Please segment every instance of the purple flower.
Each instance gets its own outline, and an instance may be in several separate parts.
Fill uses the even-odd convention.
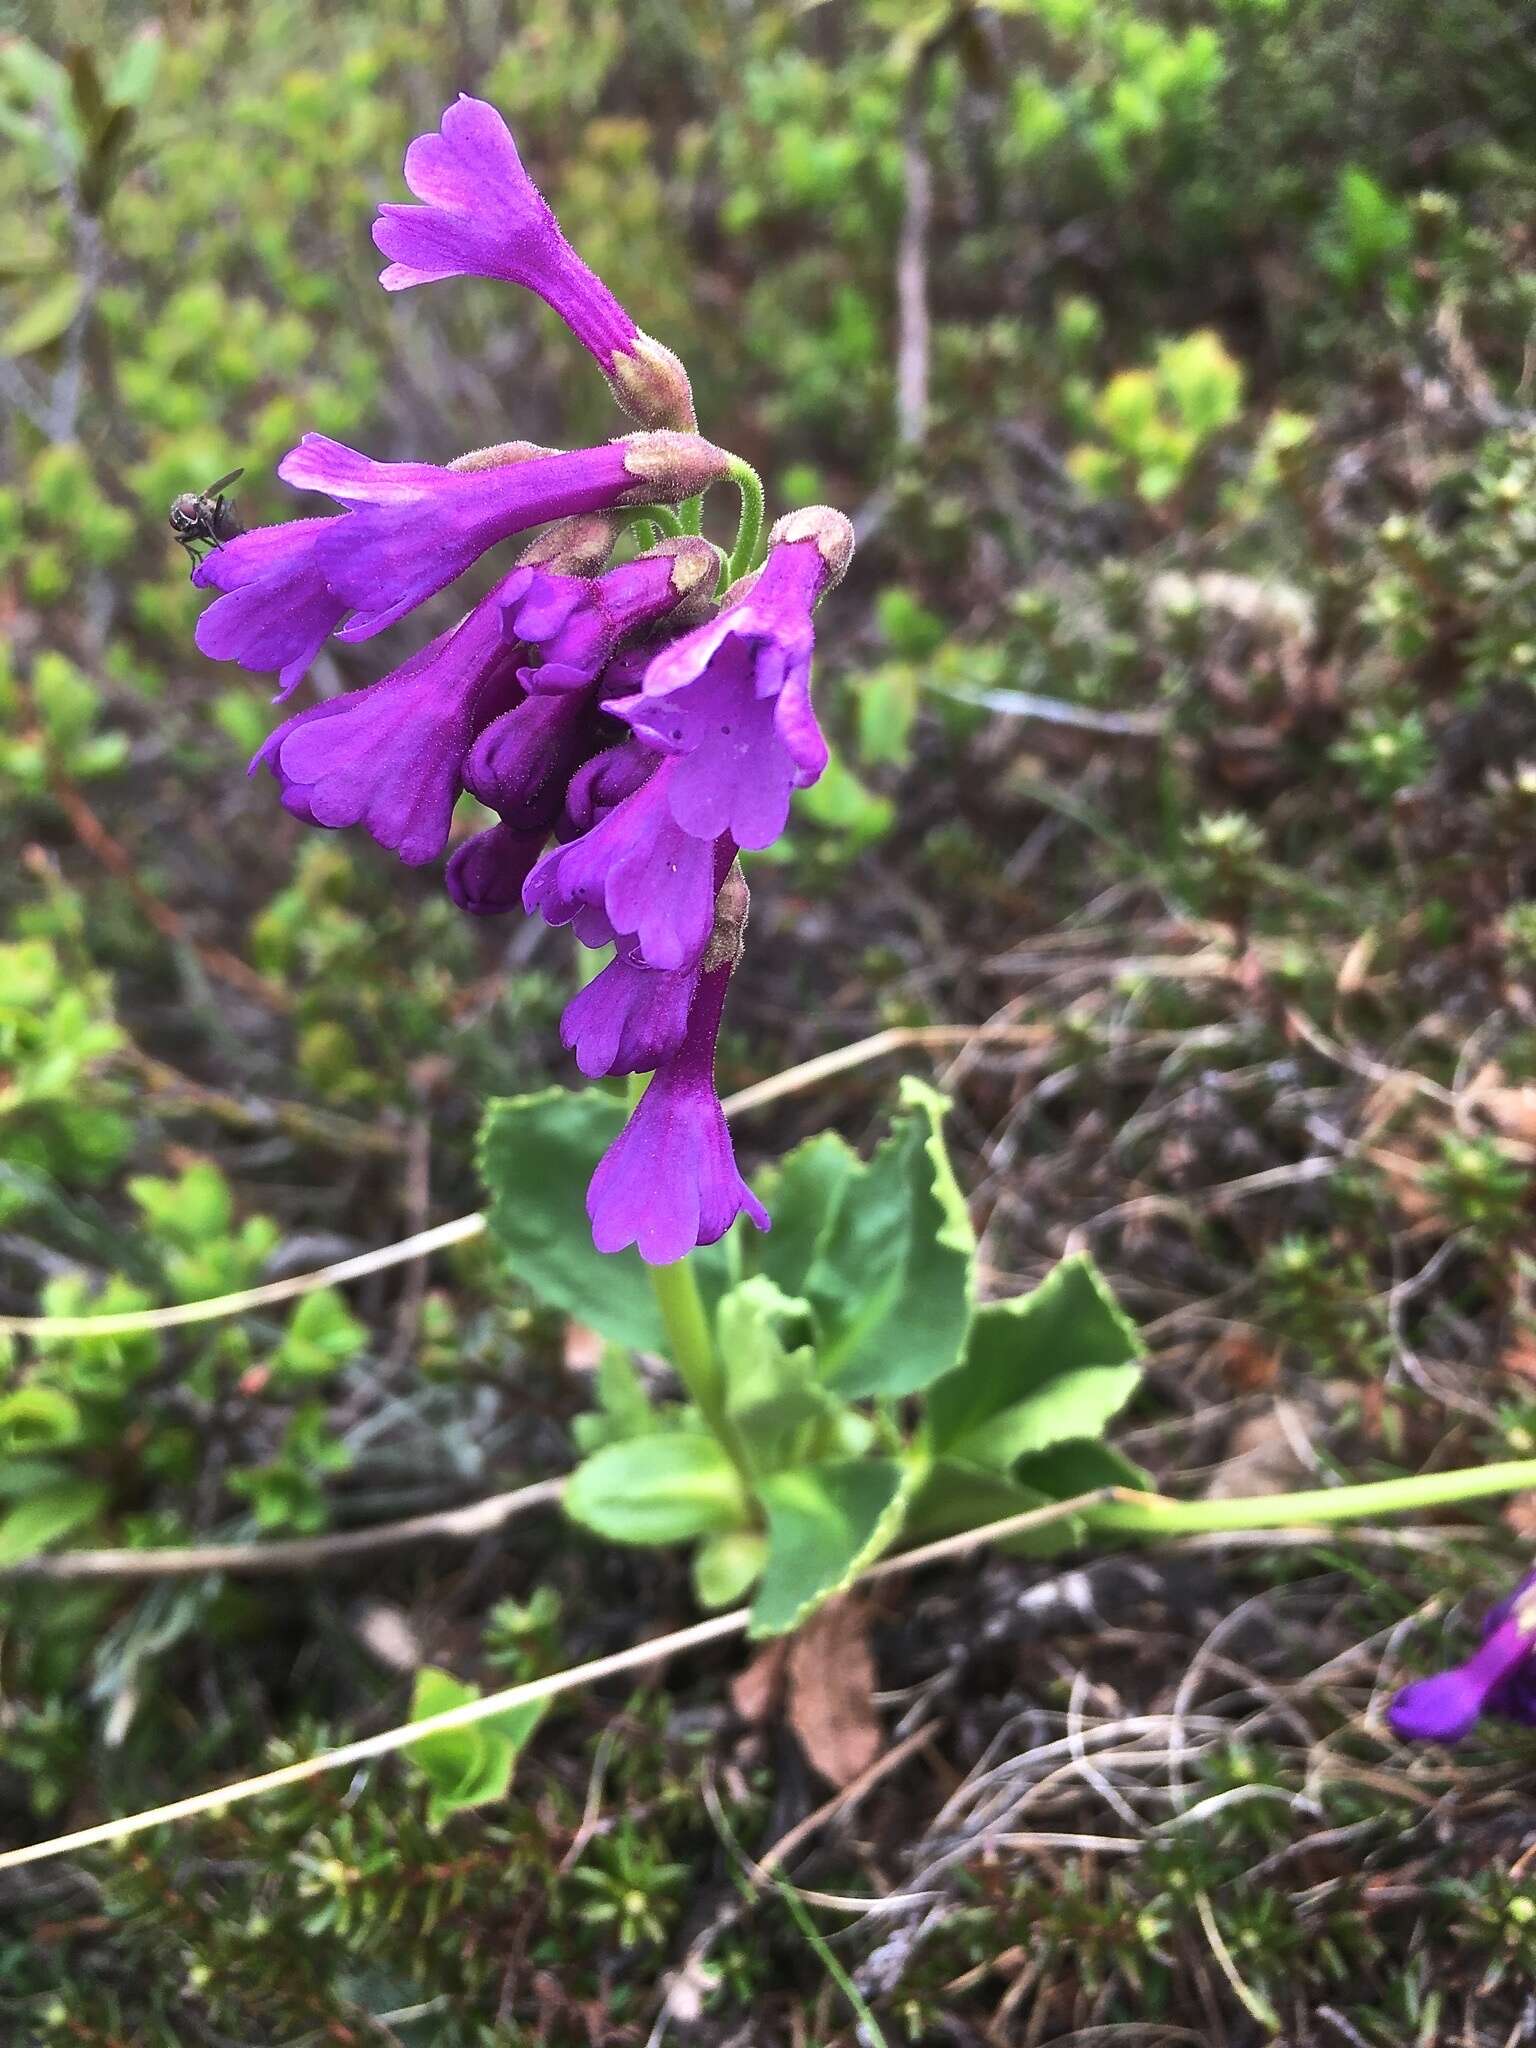
[[[192,584],[224,593],[202,613],[196,628],[196,645],[211,659],[233,661],[250,670],[279,672],[278,702],[288,695],[307,671],[318,650],[350,607],[332,591],[315,559],[316,544],[342,521],[337,517],[302,521],[252,530],[212,550],[192,573]]]
[[[480,734],[463,765],[463,785],[476,799],[500,813],[504,822],[523,832],[540,827],[545,834],[561,812],[570,779],[593,743],[593,718],[584,695],[576,691],[529,696],[495,718]]]
[[[1484,1713],[1536,1726],[1536,1571],[1522,1579],[1515,1592],[1491,1611],[1484,1624],[1482,1645],[1465,1663],[1402,1688],[1387,1713],[1394,1731],[1403,1739],[1455,1742],[1468,1733]]]
[[[824,588],[841,574],[852,551],[851,528],[842,516],[819,507],[814,513],[792,515],[774,529],[767,561],[714,618],[665,648],[652,660],[641,692],[610,705],[646,742],[678,758],[668,790],[674,821],[687,833],[710,841],[727,832],[739,846],[757,849],[772,844],[786,824],[792,790],[813,784],[827,765],[827,748],[809,697],[814,604]]]
[[[502,640],[502,613],[494,591],[456,629],[441,635],[380,683],[323,702],[290,718],[271,734],[250,765],[252,773],[265,764],[281,785],[283,806],[299,818],[330,829],[362,824],[378,842],[412,866],[433,860],[445,849],[466,755],[480,731],[518,698],[514,652]]]
[[[377,634],[456,579],[490,547],[532,526],[618,504],[635,491],[636,478],[629,466],[630,447],[623,442],[518,461],[503,466],[458,470],[425,463],[380,463],[322,435],[308,433],[279,466],[279,475],[294,486],[323,492],[349,509],[347,518],[326,521],[313,546],[313,561],[332,591],[357,613],[338,637],[351,642]]]
[[[674,1055],[683,1042],[700,973],[697,966],[669,971],[652,968],[623,950],[568,1003],[561,1022],[561,1041],[574,1055],[579,1070],[589,1078],[653,1071]]]
[[[705,974],[694,998],[683,1043],[672,1059],[660,1067],[618,1138],[600,1161],[589,1188],[587,1205],[597,1249],[608,1254],[634,1244],[647,1264],[671,1264],[698,1246],[715,1243],[744,1212],[761,1231],[769,1228],[769,1217],[739,1174],[713,1075],[715,1049],[731,967],[725,965]]]
[[[504,821],[472,836],[455,849],[445,869],[445,884],[450,897],[460,909],[478,917],[501,915],[521,908],[522,887],[543,847],[548,833],[543,829],[519,831]]]
[[[684,606],[696,617],[698,599],[709,596],[718,572],[719,554],[707,540],[687,535],[591,579],[559,574],[534,566],[521,567],[503,586],[502,602],[511,636],[537,650],[537,660],[521,672],[525,688],[540,691],[578,689],[594,681],[624,640],[644,626]]]
[[[490,104],[462,94],[442,116],[439,133],[420,136],[409,145],[404,162],[405,183],[422,205],[383,204],[373,228],[374,243],[390,261],[379,279],[388,291],[463,275],[502,279],[530,289],[548,303],[597,362],[627,410],[645,425],[689,427],[694,419],[687,377],[676,357],[646,336],[566,240],[554,214],[525,171],[505,121]]]
[[[669,806],[669,786],[678,763],[666,760],[654,764],[647,778],[577,837],[545,854],[528,878],[523,897],[528,912],[540,912],[550,925],[572,924],[581,942],[591,947],[632,938],[640,958],[650,967],[674,971],[698,963],[713,931],[716,884],[716,847],[681,830]],[[637,746],[622,763],[604,762],[602,772],[612,777],[631,776],[646,757]],[[578,809],[591,791],[577,777],[572,793]]]

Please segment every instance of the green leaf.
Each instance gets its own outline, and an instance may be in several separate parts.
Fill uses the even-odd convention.
[[[762,1534],[752,1531],[735,1531],[713,1536],[702,1542],[694,1555],[692,1573],[695,1594],[701,1606],[716,1609],[727,1607],[743,1597],[761,1575],[767,1554],[767,1541]]]
[[[790,1297],[802,1297],[813,1260],[848,1185],[867,1170],[855,1150],[836,1132],[824,1132],[805,1141],[788,1154],[765,1180],[764,1199],[773,1217],[773,1230],[766,1236],[753,1240],[754,1263]]]
[[[1121,1486],[1150,1491],[1152,1483],[1147,1473],[1109,1445],[1085,1440],[1062,1443],[1020,1462],[1013,1476],[1018,1484],[1038,1490],[1051,1499],[1064,1499],[1105,1486]]]
[[[918,704],[918,671],[908,662],[895,662],[882,665],[862,678],[857,699],[859,746],[861,760],[904,766],[909,756],[909,739]]]
[[[537,1700],[461,1729],[445,1731],[420,1739],[406,1754],[430,1783],[429,1818],[436,1825],[457,1811],[506,1796],[518,1754],[545,1713],[548,1703]],[[420,1721],[482,1697],[478,1689],[435,1667],[423,1667],[416,1675],[410,1719]]]
[[[368,1334],[365,1326],[351,1315],[339,1291],[325,1288],[305,1297],[292,1316],[273,1364],[281,1377],[305,1379],[322,1377],[348,1363],[363,1348]]]
[[[595,1377],[596,1409],[573,1419],[572,1436],[582,1453],[592,1453],[609,1444],[654,1434],[668,1426],[663,1412],[654,1407],[631,1355],[620,1346],[609,1344],[604,1346]],[[664,1412],[672,1417],[682,1412],[674,1407]]]
[[[945,1152],[940,1128],[946,1099],[922,1082],[906,1076],[901,1083],[901,1112],[868,1166],[845,1181],[803,1290],[817,1313],[822,1376],[841,1397],[900,1396],[923,1389],[953,1367],[960,1353],[968,1324],[975,1241],[962,1196]]]
[[[7,1457],[0,1461],[0,1499],[20,1500],[50,1489],[73,1476],[68,1467],[52,1460],[22,1457]]]
[[[513,1273],[544,1303],[575,1317],[611,1341],[636,1349],[665,1352],[665,1334],[646,1268],[634,1250],[602,1255],[593,1246],[586,1210],[586,1187],[600,1158],[628,1116],[623,1100],[596,1089],[578,1093],[553,1087],[537,1094],[493,1100],[488,1106],[479,1136],[478,1165],[490,1196],[489,1226]],[[729,1238],[693,1254],[691,1261],[707,1305],[716,1300],[730,1281],[734,1257]]]
[[[934,1538],[977,1527],[1048,1504],[1049,1496],[1021,1485],[1002,1473],[955,1459],[938,1459],[927,1471],[909,1509],[905,1528],[910,1539]]]
[[[609,1540],[632,1544],[670,1544],[744,1527],[750,1519],[749,1504],[738,1473],[716,1441],[708,1435],[670,1432],[608,1445],[577,1466],[566,1487],[562,1503],[570,1518]]]
[[[62,1391],[41,1384],[17,1388],[0,1398],[0,1453],[47,1451],[73,1443],[80,1436],[81,1420],[77,1403]]]
[[[1244,378],[1242,366],[1230,355],[1216,332],[1207,329],[1161,343],[1157,351],[1158,372],[1183,426],[1201,443],[1241,416]]]
[[[69,49],[66,62],[74,107],[83,132],[89,136],[105,122],[109,111],[92,51],[82,43]]]
[[[805,1331],[810,1320],[807,1303],[789,1298],[765,1275],[754,1276],[723,1296],[716,1313],[717,1340],[725,1377],[727,1413],[743,1438],[755,1470],[768,1470],[792,1461],[796,1436],[806,1425],[833,1419],[839,1406],[818,1382],[816,1352],[806,1343],[789,1350],[784,1340],[785,1329]]]
[[[109,99],[116,105],[142,106],[149,97],[157,77],[163,52],[164,38],[160,24],[152,22],[142,25],[123,46],[111,69],[108,86]]]
[[[1133,1393],[1141,1377],[1138,1366],[1092,1367],[1059,1377],[1035,1395],[998,1413],[971,1435],[962,1437],[951,1447],[956,1455],[1004,1469],[1026,1456],[1067,1440],[1097,1437]]]
[[[664,1330],[643,1262],[632,1249],[608,1256],[595,1251],[586,1210],[586,1188],[598,1160],[622,1128],[628,1114],[622,1100],[595,1090],[577,1093],[553,1087],[540,1093],[490,1101],[481,1127],[478,1156],[480,1172],[490,1194],[489,1226],[512,1271],[541,1301],[578,1318],[615,1343],[652,1351],[664,1350]]]
[[[0,80],[7,84],[26,102],[62,115],[68,103],[69,77],[65,67],[25,37],[8,35],[0,39]]]
[[[759,1482],[757,1493],[768,1520],[768,1554],[748,1633],[755,1638],[777,1635],[795,1627],[818,1606],[844,1588],[894,1541],[903,1524],[907,1502],[919,1478],[919,1469],[900,1460],[871,1458],[836,1461],[781,1472]]]
[[[0,1567],[8,1567],[36,1554],[99,1514],[109,1498],[109,1488],[102,1482],[73,1478],[21,1498],[0,1517]]]
[[[935,1452],[1002,1469],[1021,1456],[1067,1438],[1096,1436],[1133,1392],[1140,1376],[1141,1340],[1088,1255],[1082,1254],[1063,1260],[1031,1293],[980,1308],[973,1318],[962,1363],[932,1386],[926,1407],[930,1441]]]
[[[1014,1481],[1022,1490],[1039,1494],[1048,1500],[1061,1501],[1107,1486],[1149,1487],[1148,1475],[1106,1444],[1085,1441],[1065,1442],[1021,1461],[1014,1473]],[[1091,1531],[1085,1516],[1075,1515],[1035,1531],[1026,1532],[997,1546],[1011,1553],[1035,1556],[1054,1556],[1083,1546]]]
[[[81,204],[89,213],[99,213],[114,190],[121,176],[125,151],[136,122],[134,110],[120,105],[112,110],[94,140],[80,176],[79,189]]]
[[[22,357],[50,347],[60,339],[72,323],[82,303],[84,285],[77,276],[67,275],[59,278],[36,298],[0,334],[0,354],[14,358]]]
[[[799,801],[802,816],[845,840],[850,851],[875,843],[890,829],[896,815],[891,799],[869,790],[834,754],[819,780],[803,792]]]
[[[128,1192],[158,1232],[169,1238],[178,1248],[193,1252],[207,1247],[210,1240],[223,1238],[232,1230],[234,1202],[225,1176],[211,1162],[197,1161],[185,1168],[177,1179],[137,1175],[128,1181]]]

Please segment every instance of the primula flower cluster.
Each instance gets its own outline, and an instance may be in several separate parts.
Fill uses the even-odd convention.
[[[542,296],[592,356],[637,430],[595,447],[562,452],[515,440],[436,464],[377,461],[324,436],[307,433],[277,469],[284,482],[328,497],[340,511],[250,531],[211,550],[193,579],[216,594],[196,629],[202,653],[277,675],[279,701],[299,685],[328,639],[363,641],[395,625],[501,543],[538,530],[509,570],[465,616],[371,686],[321,700],[280,723],[250,765],[270,774],[289,813],[326,829],[358,826],[409,865],[443,857],[460,793],[474,795],[499,821],[453,848],[444,879],[454,902],[477,917],[524,909],[614,955],[566,1008],[561,1036],[585,1076],[652,1073],[651,1082],[591,1181],[588,1208],[596,1246],[666,1264],[720,1237],[741,1213],[766,1230],[769,1219],[739,1174],[714,1082],[715,1049],[729,979],[741,957],[748,902],[737,851],[767,848],[785,828],[792,792],[816,781],[828,758],[810,696],[814,606],[845,572],[853,547],[850,522],[828,507],[792,513],[769,531],[765,559],[724,588],[724,558],[686,516],[666,515],[746,467],[698,434],[689,379],[676,355],[644,334],[568,243],[494,108],[464,95],[405,155],[405,180],[419,205],[384,204],[373,230],[389,291],[467,274],[510,281]],[[650,510],[671,537],[613,564],[621,530]]]

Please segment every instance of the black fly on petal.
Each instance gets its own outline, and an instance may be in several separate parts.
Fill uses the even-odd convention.
[[[235,517],[233,503],[222,494],[244,474],[243,467],[229,472],[200,493],[182,492],[171,502],[169,520],[173,535],[186,550],[194,568],[201,559],[196,551],[199,544],[216,549],[245,531]]]

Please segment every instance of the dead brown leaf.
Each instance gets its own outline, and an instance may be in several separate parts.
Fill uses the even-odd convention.
[[[1528,1384],[1536,1384],[1536,1327],[1520,1326],[1501,1354],[1499,1365],[1503,1372]]]
[[[572,1321],[566,1324],[564,1343],[564,1362],[568,1370],[575,1372],[595,1372],[601,1361],[604,1349],[604,1340],[592,1329],[576,1321]]]
[[[788,1639],[780,1638],[767,1643],[732,1681],[730,1689],[733,1708],[739,1717],[750,1725],[759,1726],[774,1718],[781,1709],[788,1649]]]
[[[876,1760],[885,1739],[872,1697],[876,1688],[876,1670],[870,1646],[867,1607],[850,1595],[824,1605],[790,1640],[787,1664],[788,1718],[809,1763],[836,1789],[849,1785]]]
[[[1279,1376],[1280,1362],[1278,1349],[1248,1325],[1234,1325],[1227,1329],[1212,1347],[1211,1361],[1227,1386],[1236,1393],[1253,1393],[1265,1391],[1274,1386]]]

